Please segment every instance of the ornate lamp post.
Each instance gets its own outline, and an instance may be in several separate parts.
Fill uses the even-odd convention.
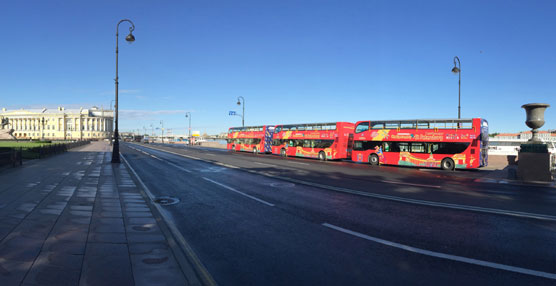
[[[41,120],[42,125],[41,132],[42,141],[44,141],[44,127],[45,119],[43,116]]]
[[[243,97],[241,96],[238,97],[237,105],[241,105],[243,106],[242,119],[242,127],[244,127],[244,122],[245,106],[245,101]],[[241,98],[241,103],[240,101]]]
[[[186,112],[185,118],[189,118],[189,127],[188,131],[189,129],[188,136],[188,144],[191,145],[191,112]]]
[[[162,144],[164,144],[164,131],[163,122],[161,119],[160,123],[161,127],[161,132],[162,138],[161,136]]]
[[[118,47],[119,25],[123,22],[127,22],[131,24],[131,26],[129,29],[130,33],[126,36],[125,40],[131,43],[135,41],[135,37],[132,35],[132,31],[134,31],[134,23],[127,19],[123,19],[118,22],[116,32],[116,66],[115,89],[115,123],[114,138],[114,142],[111,163],[120,163],[119,149],[119,145],[118,118],[118,108],[119,110],[118,95]]]
[[[456,55],[454,58],[454,66],[452,70],[452,72],[459,75],[458,88],[458,119],[462,118],[461,117],[460,107],[461,91],[461,65],[460,60]],[[456,63],[456,59],[457,61],[457,66]]]

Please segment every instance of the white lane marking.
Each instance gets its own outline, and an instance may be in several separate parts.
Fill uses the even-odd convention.
[[[339,192],[346,193],[368,197],[376,198],[394,201],[413,204],[452,209],[493,214],[518,217],[550,221],[556,221],[556,216],[541,214],[522,212],[498,209],[478,207],[467,205],[462,205],[421,200],[385,195],[360,191],[344,188],[331,186],[285,177],[274,175],[266,172],[244,169],[246,171],[250,173],[262,175],[268,177],[296,183]],[[215,162],[212,164],[215,164],[229,168],[240,169],[240,167],[238,167],[222,163]],[[180,154],[165,150],[155,149],[161,151],[185,157],[189,157],[190,156]]]
[[[151,204],[157,209],[159,214],[163,217],[164,221],[177,241],[180,247],[186,255],[188,260],[194,265],[195,270],[206,285],[217,285],[215,281],[211,275],[208,271],[203,265],[198,257],[191,247],[187,242],[175,224],[172,219],[169,219],[167,214],[163,208],[158,204]],[[150,199],[152,201],[154,201],[155,197],[127,160],[124,155],[120,153],[120,155],[124,162],[129,168],[142,187],[146,194]]]
[[[154,155],[150,155],[151,157],[157,159],[157,160],[161,160],[161,161],[163,160],[158,157]]]
[[[267,202],[263,200],[247,194],[237,190],[233,188],[215,181],[205,177],[201,177],[204,179],[220,186],[229,190],[237,193],[244,196],[252,199],[259,202],[272,207],[274,206],[274,204]]]
[[[269,164],[257,162],[254,162],[254,163],[260,165],[267,166],[278,167],[275,165]]]
[[[405,250],[411,252],[433,257],[466,263],[476,265],[524,274],[540,277],[556,280],[556,274],[507,265],[476,259],[426,250],[406,245],[377,238],[347,229],[327,223],[323,223],[322,225],[329,228],[364,239],[388,246]]]
[[[162,149],[159,149],[151,147],[144,146],[142,147],[147,148],[159,151],[173,154],[187,158],[198,160],[205,161],[205,160],[195,157],[183,154],[181,154],[166,150]]]
[[[385,183],[392,184],[397,184],[402,185],[415,186],[419,187],[436,188],[441,188],[441,186],[437,185],[418,184],[410,183],[409,183],[394,181],[382,180],[380,181]]]
[[[213,163],[220,166],[223,166],[229,168],[236,169],[240,169],[240,167],[238,167],[231,165],[223,163]]]
[[[300,162],[290,161],[292,162],[288,162],[290,163],[302,165],[311,165],[307,163]]]
[[[204,153],[207,155],[212,156],[216,156],[216,154],[208,153]]]
[[[188,173],[192,173],[193,172],[189,170],[178,165],[168,161],[165,162],[172,166]]]
[[[260,174],[269,177],[283,180],[329,190],[363,196],[376,198],[400,202],[421,205],[453,209],[460,210],[477,212],[501,215],[511,216],[543,220],[552,221],[556,221],[556,216],[541,214],[522,212],[498,209],[478,207],[467,205],[462,205],[438,202],[413,199],[367,192],[338,187],[330,186],[296,179],[273,175],[265,172],[262,172],[247,170],[248,172]]]

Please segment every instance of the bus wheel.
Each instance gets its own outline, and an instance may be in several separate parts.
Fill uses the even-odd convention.
[[[375,154],[371,154],[369,157],[369,163],[372,165],[379,165],[379,157]]]
[[[258,152],[257,148],[253,148],[253,154],[257,155],[258,153]]]
[[[236,146],[234,145],[232,145],[232,149],[231,150],[235,152],[236,150]]]
[[[444,170],[453,170],[455,169],[455,165],[454,161],[450,158],[444,158],[441,163],[441,168]]]
[[[322,151],[320,151],[318,155],[318,159],[321,161],[326,161],[326,156],[324,152]]]
[[[282,157],[286,157],[287,156],[286,151],[285,149],[281,149],[280,154]]]

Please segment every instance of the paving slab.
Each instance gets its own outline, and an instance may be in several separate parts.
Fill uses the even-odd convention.
[[[41,160],[34,160],[19,168],[3,170],[0,174],[0,180],[7,183],[0,185],[0,285],[189,285],[183,270],[176,258],[176,248],[169,247],[171,239],[162,230],[151,210],[150,203],[144,197],[124,164],[111,164],[111,148],[106,142],[95,142],[76,150]]]

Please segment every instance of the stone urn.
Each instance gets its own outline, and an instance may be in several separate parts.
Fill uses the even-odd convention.
[[[549,104],[537,103],[531,103],[529,104],[522,105],[526,112],[526,122],[525,122],[528,127],[532,128],[532,138],[527,142],[534,143],[542,143],[538,136],[538,129],[543,126],[545,122],[544,119],[544,113],[546,109],[551,106]]]

